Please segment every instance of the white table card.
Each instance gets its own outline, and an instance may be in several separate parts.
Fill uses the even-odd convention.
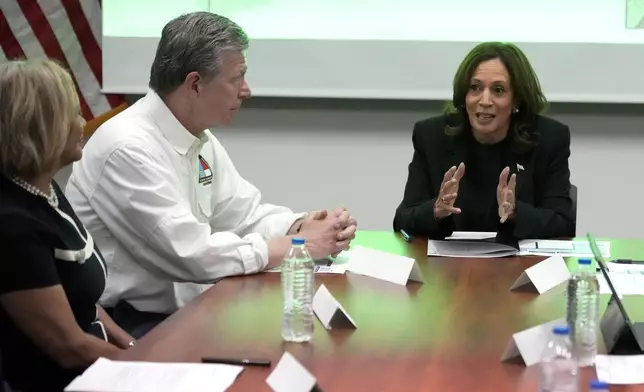
[[[356,328],[356,324],[346,311],[327,289],[324,284],[321,284],[316,293],[313,299],[313,309],[316,315],[324,327],[328,330],[335,328]]]
[[[567,325],[565,319],[560,319],[554,320],[513,334],[501,357],[501,361],[506,361],[521,358],[527,367],[540,362],[542,355],[551,336],[553,327],[558,326],[563,326]]]
[[[522,273],[509,290],[515,290],[521,288],[529,288],[541,294],[568,280],[571,275],[565,262],[562,256],[557,255],[548,258],[523,271]]]
[[[424,282],[419,266],[415,259],[359,246],[351,248],[347,271],[387,281],[401,285],[406,285],[408,281]]]
[[[271,389],[276,392],[311,392],[316,390],[317,381],[315,377],[288,352],[285,352],[273,371],[266,380]]]

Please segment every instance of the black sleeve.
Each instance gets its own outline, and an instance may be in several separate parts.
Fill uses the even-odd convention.
[[[513,229],[514,236],[519,239],[534,238],[538,239],[549,238],[573,237],[575,223],[572,214],[572,201],[569,194],[571,186],[569,165],[570,147],[570,131],[568,127],[557,130],[551,142],[552,146],[549,152],[546,174],[543,180],[544,188],[541,200],[535,200],[535,206],[521,202],[516,203],[516,216]]]
[[[46,246],[34,236],[27,235],[11,234],[0,232],[0,248],[2,252],[0,258],[0,295],[15,291],[48,287],[60,284],[59,277],[54,262],[53,250]]]
[[[413,131],[412,141],[414,149],[413,157],[408,169],[408,177],[402,202],[396,210],[393,225],[395,231],[404,230],[410,235],[425,236],[432,238],[444,238],[452,234],[454,227],[452,215],[440,220],[435,219],[433,209],[437,195],[432,186],[429,167],[425,149],[428,144],[423,141],[422,132],[427,131],[422,129],[416,124]]]

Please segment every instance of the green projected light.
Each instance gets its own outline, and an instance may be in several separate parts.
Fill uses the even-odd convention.
[[[627,0],[627,27],[630,28],[644,29],[644,0]]]
[[[356,40],[468,41],[561,42],[626,43],[644,43],[644,0],[497,0],[493,3],[476,0],[215,0],[111,0],[104,3],[104,35],[109,36],[136,37],[158,37],[164,24],[170,19],[183,13],[206,10],[229,17],[242,26],[252,39],[313,39]]]

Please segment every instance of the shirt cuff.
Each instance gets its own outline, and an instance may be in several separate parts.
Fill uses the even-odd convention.
[[[242,266],[246,275],[259,272],[265,269],[268,264],[269,255],[268,254],[268,245],[261,235],[256,233],[251,233],[243,238],[251,242],[250,244],[239,247],[238,251],[240,255]]]
[[[303,219],[309,214],[307,213],[295,213],[293,214],[292,214],[291,218],[288,222],[288,225],[284,235],[287,235],[289,231],[295,222],[299,219]]]

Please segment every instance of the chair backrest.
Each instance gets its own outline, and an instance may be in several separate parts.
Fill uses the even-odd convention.
[[[109,119],[113,117],[117,114],[124,110],[128,107],[127,103],[123,103],[115,108],[92,119],[87,122],[84,128],[84,136],[87,140],[95,132],[97,128]]]
[[[574,224],[574,229],[573,236],[576,236],[576,228],[577,208],[578,188],[574,185],[571,184],[569,195],[572,201],[572,216]]]
[[[2,354],[0,350],[0,392],[6,392],[7,388],[5,384],[3,373]]]

